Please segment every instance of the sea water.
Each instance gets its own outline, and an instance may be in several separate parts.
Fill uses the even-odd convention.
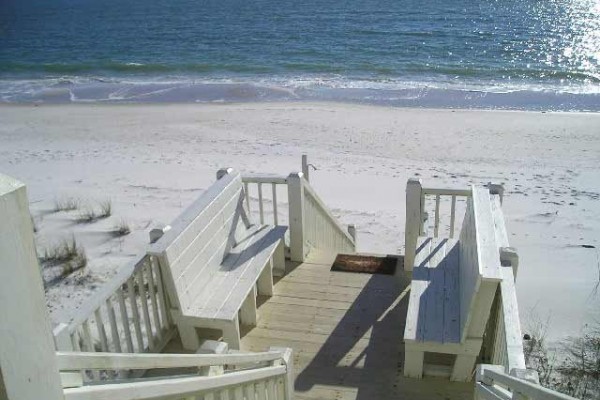
[[[600,111],[600,0],[431,0],[50,0],[0,0],[0,102],[203,102],[329,100],[405,106],[434,107],[533,109]]]

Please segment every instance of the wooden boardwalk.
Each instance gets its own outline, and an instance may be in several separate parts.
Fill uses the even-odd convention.
[[[392,276],[337,272],[330,272],[331,259],[314,259],[299,265],[288,265],[288,274],[275,285],[274,295],[270,298],[260,300],[258,326],[248,331],[242,339],[242,350],[263,351],[270,346],[282,346],[294,348],[295,395],[296,399],[360,399],[364,400],[387,399],[458,399],[473,398],[473,383],[454,383],[442,378],[409,379],[403,376],[402,365],[404,358],[402,342],[409,294],[409,279],[398,280]]]

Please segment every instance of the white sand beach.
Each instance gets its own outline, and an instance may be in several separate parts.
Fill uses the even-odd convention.
[[[40,250],[73,233],[89,257],[89,266],[47,290],[48,303],[54,323],[63,320],[118,269],[144,250],[151,227],[168,223],[215,179],[216,169],[229,165],[244,172],[287,173],[300,169],[300,155],[305,152],[317,169],[311,173],[311,184],[343,222],[356,224],[360,252],[403,253],[404,223],[404,190],[408,177],[419,176],[426,186],[462,187],[472,183],[499,182],[507,188],[504,206],[511,243],[520,253],[518,284],[519,307],[525,332],[532,319],[549,320],[549,339],[578,334],[585,323],[600,319],[600,294],[594,292],[600,278],[600,114],[407,109],[328,103],[250,103],[214,105],[175,104],[145,105],[5,105],[0,108],[0,172],[17,178],[27,183],[34,219],[38,228],[37,239]],[[81,211],[53,212],[56,199],[79,198],[82,208],[110,198],[113,216],[88,224],[75,221]],[[132,233],[119,239],[109,232],[123,220],[130,225]]]

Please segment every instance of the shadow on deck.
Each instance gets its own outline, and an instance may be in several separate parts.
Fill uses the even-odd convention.
[[[288,274],[276,283],[273,297],[261,299],[258,326],[247,331],[242,340],[242,350],[261,351],[271,346],[291,347],[294,351],[295,390],[297,399],[456,399],[473,398],[473,385],[469,383],[457,383],[439,378],[427,378],[420,380],[404,378],[402,368],[404,359],[402,342],[409,296],[409,277],[399,279],[388,275],[376,275],[330,271],[331,260],[313,260],[299,265],[288,263]]]

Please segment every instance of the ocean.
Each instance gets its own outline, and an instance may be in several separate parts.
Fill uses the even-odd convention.
[[[119,102],[222,102],[318,100],[359,102],[395,106],[600,111],[600,0],[448,0],[444,1],[388,0],[253,0],[0,0],[0,103]]]

